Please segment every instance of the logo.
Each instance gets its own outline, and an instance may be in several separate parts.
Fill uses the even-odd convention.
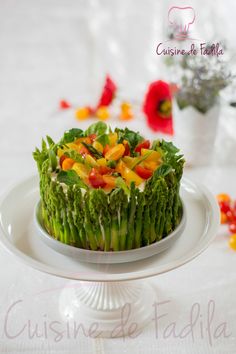
[[[193,8],[189,6],[185,7],[173,6],[169,9],[168,14],[168,20],[171,27],[172,25],[173,29],[174,38],[178,40],[182,40],[187,38],[189,33],[189,27],[194,23],[195,19],[195,12]]]
[[[181,56],[185,55],[198,56],[196,55],[205,56],[216,56],[218,57],[224,54],[224,51],[219,42],[215,43],[207,43],[207,41],[195,38],[193,28],[195,23],[196,17],[196,13],[193,7],[189,6],[182,7],[178,6],[171,6],[168,11],[167,16],[167,27],[169,31],[169,39],[165,41],[161,42],[157,45],[156,52],[158,56],[162,55],[166,56]]]

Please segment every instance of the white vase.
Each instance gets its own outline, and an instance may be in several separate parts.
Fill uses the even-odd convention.
[[[180,148],[184,155],[187,165],[203,165],[210,164],[214,156],[214,147],[217,131],[219,118],[220,108],[219,104],[217,104],[210,109],[207,113],[203,114],[201,113],[191,106],[187,107],[181,111],[178,107],[176,102],[174,105],[174,113],[175,141],[176,145]]]

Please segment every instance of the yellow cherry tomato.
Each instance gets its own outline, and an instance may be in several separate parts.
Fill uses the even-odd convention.
[[[97,118],[99,118],[101,120],[107,120],[110,116],[110,114],[108,108],[106,106],[102,106],[97,109],[96,114]]]
[[[109,145],[112,147],[116,145],[118,139],[118,135],[115,131],[114,133],[109,133],[108,137],[109,139]]]
[[[123,155],[125,151],[125,148],[123,144],[119,144],[115,146],[110,149],[106,152],[105,157],[108,160],[114,160],[116,161],[120,159]]]
[[[101,159],[97,159],[97,161],[96,161],[99,166],[106,166],[107,164],[107,162],[105,158],[99,158]]]
[[[94,141],[92,145],[95,149],[102,153],[103,153],[103,145],[97,141]]]
[[[116,167],[116,171],[120,173],[121,175],[129,186],[132,181],[135,182],[136,187],[137,186],[140,185],[144,180],[140,177],[133,171],[129,168],[128,168],[124,162],[120,160],[117,165]]]
[[[161,160],[161,154],[157,151],[152,150],[148,149],[143,149],[142,147],[141,152],[141,156],[143,156],[148,153],[149,154],[151,150],[152,152],[147,158],[145,161],[149,161],[160,162]]]
[[[90,115],[90,111],[88,107],[80,107],[82,108],[78,108],[75,112],[75,115],[76,119],[80,120],[84,120],[88,118]]]
[[[236,251],[236,234],[233,234],[230,236],[229,245],[232,249]]]
[[[147,160],[143,161],[143,166],[148,169],[152,171],[155,171],[159,165],[159,163],[154,161],[145,161]]]
[[[77,173],[82,180],[87,179],[89,174],[89,170],[84,164],[80,163],[74,163],[73,167],[71,168]]]
[[[89,166],[93,167],[97,167],[99,166],[97,162],[91,155],[87,154],[85,157],[85,161]]]
[[[122,158],[123,162],[127,165],[127,167],[131,168],[131,167],[136,160],[137,159],[129,156],[125,156]]]
[[[127,102],[123,102],[121,105],[121,111],[120,116],[119,116],[121,120],[128,120],[133,118],[133,113],[131,107],[131,105]]]

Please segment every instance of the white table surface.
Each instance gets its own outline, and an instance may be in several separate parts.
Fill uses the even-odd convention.
[[[103,9],[100,1],[89,1],[89,6],[83,1],[33,1],[25,0],[21,2],[2,0],[0,5],[0,187],[1,194],[11,185],[23,178],[37,172],[31,154],[35,146],[39,145],[41,137],[50,134],[55,138],[59,137],[65,129],[79,124],[74,120],[72,111],[62,112],[57,111],[57,103],[64,96],[77,103],[94,100],[103,75],[107,69],[119,80],[123,92],[135,92],[135,79],[141,86],[136,90],[142,92],[145,83],[155,79],[156,59],[150,51],[143,58],[143,63],[149,67],[145,77],[139,76],[140,71],[139,62],[134,70],[131,64],[140,52],[140,46],[145,45],[145,35],[135,42],[135,27],[132,1],[124,2],[113,13],[121,19],[126,14],[125,26],[132,22],[134,26],[127,41],[114,42],[107,52],[103,37],[99,37],[99,28],[107,32],[107,14],[115,9],[107,3]],[[236,352],[236,252],[229,249],[227,242],[228,238],[226,230],[222,227],[211,246],[200,256],[190,263],[174,271],[152,279],[156,286],[158,302],[169,302],[160,306],[160,314],[167,314],[160,320],[159,337],[156,337],[154,322],[135,339],[95,340],[82,335],[76,340],[63,337],[57,342],[53,336],[30,339],[28,328],[32,330],[36,323],[41,331],[46,322],[59,320],[57,304],[59,291],[66,281],[52,276],[40,273],[20,263],[0,246],[0,353],[110,353],[159,353],[178,354],[203,353],[232,354]],[[217,138],[219,143],[216,148],[219,158],[212,166],[185,170],[186,176],[207,185],[213,193],[228,192],[236,198],[236,175],[235,152],[227,141],[227,134],[230,134],[226,116],[222,112],[221,119],[221,128]],[[165,339],[165,328],[175,321],[177,334],[189,323],[191,309],[198,302],[201,314],[193,332],[194,337],[178,338],[171,336]],[[7,323],[9,331],[17,334],[26,323],[25,330],[14,338],[7,338],[5,331],[7,313],[11,305],[17,300],[23,300],[16,307]],[[215,303],[215,310],[209,330],[207,333],[207,310],[209,303]],[[217,327],[219,334],[222,322],[225,322],[227,338],[213,338]],[[144,8],[147,18],[159,7],[150,1],[150,6]],[[120,51],[121,43],[127,44],[125,54],[129,59],[126,66]],[[110,42],[115,38],[119,27],[118,22],[108,34]],[[150,34],[149,41],[154,43],[155,38],[148,21],[145,31]],[[135,9],[135,14],[142,17],[143,10],[141,5]],[[222,159],[223,153],[227,147],[228,160]],[[100,55],[105,51],[106,55],[103,62]],[[100,13],[100,16],[93,18],[93,13]],[[127,74],[130,70],[130,80],[127,81]],[[139,128],[144,128],[144,123],[140,123]],[[235,144],[235,139],[231,137],[231,142]],[[47,289],[56,289],[53,293]],[[86,21],[92,17],[94,21]],[[201,337],[201,322],[203,328]]]

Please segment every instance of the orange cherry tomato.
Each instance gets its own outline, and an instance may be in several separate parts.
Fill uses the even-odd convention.
[[[135,171],[141,178],[146,179],[150,178],[152,175],[153,173],[154,172],[148,169],[138,165],[137,167],[136,165]]]
[[[220,220],[221,224],[226,224],[227,222],[227,217],[225,213],[221,212],[220,215]]]
[[[70,170],[73,166],[75,162],[74,160],[70,158],[66,158],[62,163],[62,169],[65,170]]]
[[[217,197],[218,202],[230,202],[231,200],[230,196],[229,195],[225,193],[220,193],[222,194],[218,194]]]
[[[150,147],[150,141],[148,140],[144,140],[142,143],[138,144],[136,148],[135,147],[135,152],[137,152],[141,153],[141,149],[149,149]]]
[[[68,157],[64,155],[61,155],[59,162],[61,167],[62,167],[62,165],[63,161]]]
[[[99,173],[97,169],[93,168],[92,169],[89,175],[89,181],[90,183],[93,188],[101,188],[105,187],[106,183],[103,178],[103,176]]]

